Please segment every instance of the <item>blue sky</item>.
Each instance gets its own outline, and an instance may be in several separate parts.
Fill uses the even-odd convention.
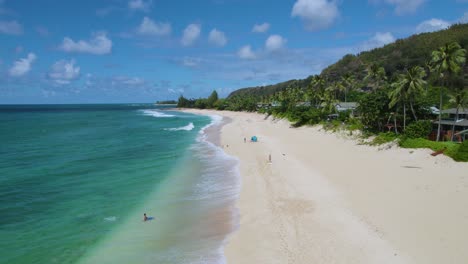
[[[26,0],[0,0],[0,104],[17,103],[102,103],[153,102],[157,100],[175,99],[181,94],[187,97],[204,97],[214,90],[226,97],[231,91],[244,87],[271,84],[292,79],[304,78],[317,73],[346,54],[375,48],[416,33],[439,30],[458,22],[468,23],[468,0],[334,0],[199,0],[195,1],[129,0],[76,1],[52,0],[30,1]]]

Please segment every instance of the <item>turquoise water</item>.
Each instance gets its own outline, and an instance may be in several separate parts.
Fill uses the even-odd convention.
[[[204,140],[203,128],[213,122],[212,118],[168,111],[161,107],[137,105],[98,105],[0,106],[0,263],[132,263],[223,263],[222,246],[227,236],[235,227],[232,206],[238,192],[236,173],[237,161],[225,155],[219,148]],[[155,219],[147,222],[142,221],[144,211]]]

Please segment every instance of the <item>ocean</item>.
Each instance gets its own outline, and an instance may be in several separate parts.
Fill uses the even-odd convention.
[[[217,116],[200,116],[171,110],[167,107],[148,104],[138,104],[104,105],[2,105],[0,109],[0,263],[225,263],[223,248],[227,238],[237,227],[237,214],[234,205],[239,193],[238,161],[224,153],[220,147],[208,140],[210,136],[206,129],[215,129],[223,121]],[[151,218],[147,222],[142,221],[144,212]]]

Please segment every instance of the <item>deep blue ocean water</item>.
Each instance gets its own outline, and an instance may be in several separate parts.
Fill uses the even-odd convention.
[[[167,107],[141,104],[120,105],[42,105],[0,106],[0,263],[181,263],[224,263],[221,249],[226,237],[234,229],[232,205],[238,193],[237,170],[237,161],[225,155],[221,149],[204,140],[203,129],[217,118],[167,111]],[[144,212],[153,217],[152,221],[142,222]]]

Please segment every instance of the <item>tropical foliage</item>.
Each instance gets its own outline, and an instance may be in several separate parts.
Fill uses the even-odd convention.
[[[265,87],[245,88],[234,92],[224,99],[220,99],[215,90],[208,98],[190,99],[180,96],[178,103],[179,107],[211,108],[221,110],[244,111],[256,111],[288,119],[296,126],[322,123],[331,128],[344,127],[348,129],[361,129],[365,133],[385,135],[384,139],[401,138],[402,146],[410,146],[415,142],[425,142],[421,145],[430,144],[425,141],[417,141],[417,139],[427,139],[437,115],[431,111],[437,103],[440,110],[450,107],[457,108],[456,121],[458,117],[458,111],[468,105],[468,65],[466,65],[466,51],[462,46],[468,45],[468,25],[456,25],[447,30],[417,35],[377,49],[357,55],[347,55],[341,60],[326,69],[319,75],[310,76],[303,80],[293,80]],[[461,42],[441,42],[442,36],[446,36],[446,40],[455,39]],[[437,142],[441,139],[440,126],[437,133]],[[448,153],[455,155],[455,146]],[[443,115],[439,110],[439,125]],[[455,128],[452,127],[452,141]],[[415,44],[410,49],[408,43]],[[434,149],[439,145],[430,145]],[[359,106],[349,108],[352,104]],[[341,108],[341,104],[349,107]],[[441,46],[434,47],[434,43]]]

